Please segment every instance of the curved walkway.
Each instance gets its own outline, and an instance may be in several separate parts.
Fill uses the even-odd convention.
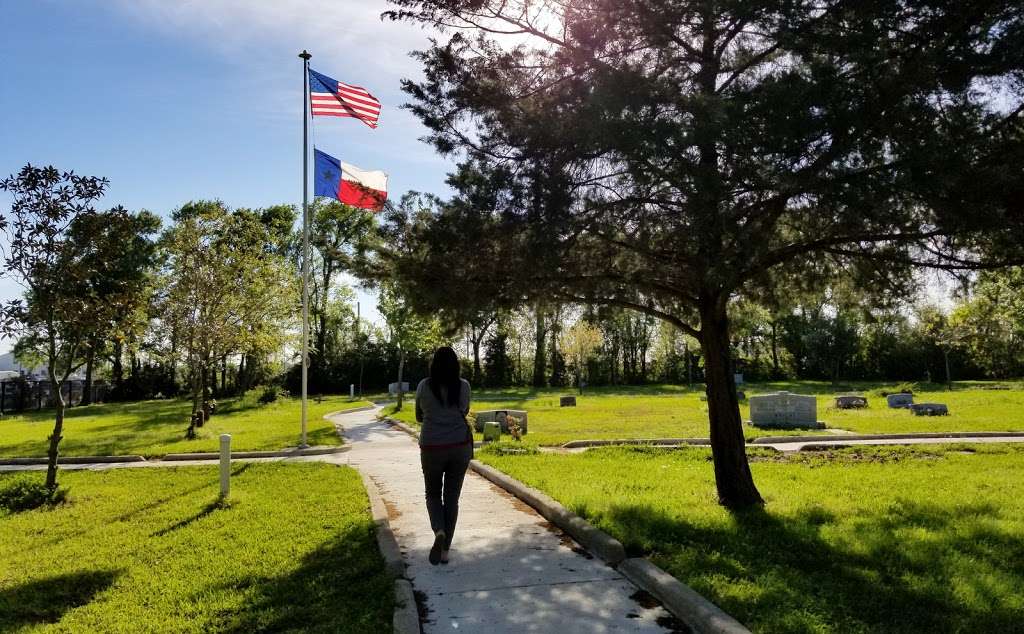
[[[432,540],[424,502],[418,447],[410,436],[376,420],[376,411],[332,416],[353,446],[350,452],[337,456],[367,475],[378,486],[388,508],[390,521],[407,565],[406,574],[420,597],[424,632],[555,632],[559,634],[619,632],[672,632],[674,620],[663,608],[637,597],[637,588],[613,569],[585,553],[569,538],[546,522],[540,515],[472,471],[467,474],[460,503],[460,517],[449,566],[431,566],[426,559]]]

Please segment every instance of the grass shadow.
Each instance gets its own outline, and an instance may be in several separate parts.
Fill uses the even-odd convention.
[[[99,594],[111,586],[120,574],[116,571],[104,570],[102,571],[82,571],[53,576],[29,582],[8,588],[0,589],[0,632],[17,631],[39,625],[57,623],[67,611],[88,604]]]
[[[182,519],[164,528],[152,533],[150,537],[162,537],[188,526],[210,515],[216,511],[226,509],[230,507],[230,503],[219,498],[203,506],[201,510],[190,516]]]
[[[831,631],[854,632],[980,632],[1013,631],[1024,620],[1024,611],[1012,599],[1024,582],[1024,538],[998,528],[999,508],[979,503],[948,507],[901,499],[878,514],[844,520],[857,522],[856,542],[829,539],[830,527],[839,521],[830,511],[812,504],[791,516],[778,516],[762,509],[732,514],[731,525],[699,525],[643,505],[612,506],[602,523],[625,539],[628,551],[651,553],[658,562],[757,632]]]
[[[383,562],[377,550],[371,522],[367,520],[352,525],[304,557],[296,568],[277,577],[248,576],[215,587],[243,593],[246,597],[245,606],[222,616],[220,622],[208,624],[207,628],[227,633],[240,634],[258,631],[351,632],[379,631],[381,623],[390,622],[393,602],[392,581],[383,571]]]

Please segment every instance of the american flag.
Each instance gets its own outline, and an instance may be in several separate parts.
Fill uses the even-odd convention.
[[[332,116],[357,118],[372,128],[376,128],[381,108],[380,102],[363,88],[343,83],[310,69],[309,74],[309,81],[311,112],[313,116]]]

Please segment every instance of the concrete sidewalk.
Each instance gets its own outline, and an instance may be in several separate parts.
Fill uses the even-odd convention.
[[[638,589],[612,568],[582,552],[575,543],[530,508],[473,472],[467,474],[460,503],[460,515],[449,566],[431,566],[426,559],[432,540],[425,504],[418,448],[411,436],[375,420],[376,411],[335,415],[353,449],[337,456],[367,475],[377,484],[388,508],[390,521],[407,564],[406,577],[410,579],[426,611],[423,632],[555,632],[559,634],[617,632],[666,632],[681,626],[664,608],[637,596]]]

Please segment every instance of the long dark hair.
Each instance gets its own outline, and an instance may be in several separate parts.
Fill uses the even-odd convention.
[[[460,366],[455,350],[448,346],[440,346],[434,353],[429,370],[430,379],[429,386],[436,399],[443,404],[454,407],[458,406],[461,393]],[[442,397],[442,388],[444,388],[446,399]]]

